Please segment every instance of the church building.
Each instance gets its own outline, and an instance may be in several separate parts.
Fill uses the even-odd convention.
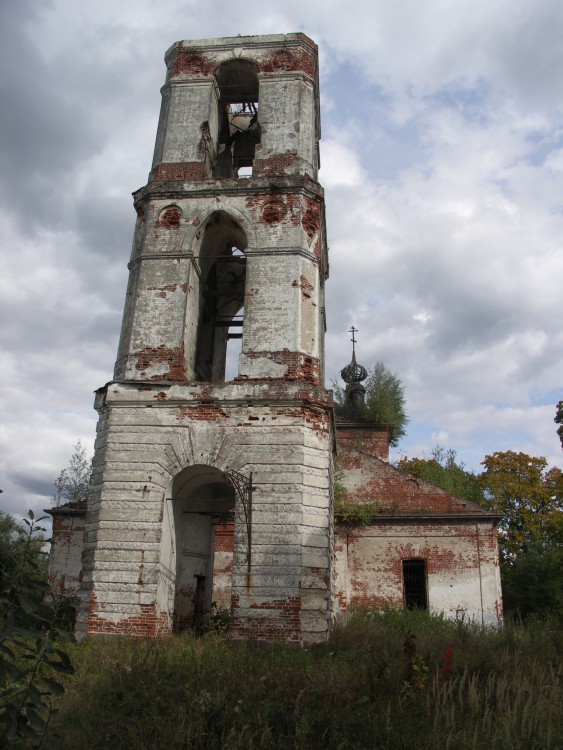
[[[146,185],[134,193],[136,220],[121,335],[113,379],[96,392],[95,407],[99,415],[90,496],[86,504],[53,508],[54,526],[50,573],[53,589],[80,598],[76,635],[131,634],[154,636],[199,626],[214,601],[230,610],[230,636],[306,644],[325,641],[337,616],[356,604],[422,606],[492,624],[499,622],[501,604],[495,517],[389,467],[387,431],[335,419],[331,392],[324,386],[325,284],[328,274],[324,195],[318,182],[320,122],[317,46],[300,33],[177,42],[166,52],[166,76],[152,168]],[[333,464],[337,452],[352,502],[380,504],[369,525],[334,525]]]

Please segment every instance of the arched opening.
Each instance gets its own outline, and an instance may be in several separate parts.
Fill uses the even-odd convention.
[[[202,465],[195,465],[184,470],[174,479],[172,493],[175,536],[176,566],[173,625],[175,630],[200,629],[205,614],[209,612],[213,601],[224,607],[230,605],[230,575],[226,565],[215,557],[215,529],[219,526],[224,536],[224,529],[233,529],[234,519],[235,493],[233,487],[226,482],[224,473],[213,467]]]
[[[225,212],[214,212],[209,218],[205,226],[199,261],[200,287],[196,351],[194,371],[195,379],[210,382],[224,382],[227,357],[227,347],[230,341],[241,341],[243,334],[244,317],[243,313],[246,276],[246,257],[244,253],[246,238],[239,225]],[[234,368],[232,361],[230,371],[238,373],[238,367]]]
[[[259,93],[258,68],[254,63],[244,60],[231,60],[220,65],[215,75],[219,89],[219,128],[217,148],[217,157],[213,173],[217,178],[244,177],[251,177],[256,145],[260,142],[261,132],[258,120],[258,97]]]

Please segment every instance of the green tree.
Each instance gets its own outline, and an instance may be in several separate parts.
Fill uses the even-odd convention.
[[[522,452],[506,451],[486,456],[483,463],[485,470],[479,477],[479,482],[485,494],[485,503],[492,509],[503,514],[499,542],[503,561],[509,563],[521,554],[525,554],[539,547],[547,548],[562,541],[561,512],[563,508],[563,472],[555,467],[549,469],[545,457],[532,457]]]
[[[38,529],[30,538],[24,527],[10,514],[0,511],[0,585],[17,569],[26,574],[32,569],[45,578],[47,574],[47,555],[43,548],[47,540]]]
[[[391,445],[396,446],[401,438],[406,434],[405,427],[408,422],[405,406],[405,388],[400,378],[386,367],[383,362],[378,361],[372,370],[368,372],[368,376],[364,383],[365,391],[365,403],[359,412],[354,415],[365,421],[373,423],[381,427],[389,428],[391,432]],[[349,386],[344,389],[333,383],[335,401],[339,412],[345,414],[350,411],[346,399]]]
[[[4,531],[2,551],[10,550],[14,554],[8,565],[2,562],[0,582],[0,746],[11,744],[15,747],[41,747],[52,715],[51,696],[64,692],[63,685],[51,675],[53,671],[71,673],[73,669],[66,651],[58,645],[61,639],[72,640],[72,633],[60,627],[60,603],[48,594],[49,588],[39,554],[45,541],[43,533],[45,529],[39,525],[46,517],[36,519],[31,509],[20,527],[13,519],[3,514],[1,527]]]
[[[555,423],[559,425],[557,432],[561,442],[562,447],[563,449],[563,400],[560,400],[556,406],[556,415],[554,419]]]
[[[552,544],[547,547],[543,544],[535,544],[530,546],[526,553],[521,553],[508,563],[502,564],[502,587],[505,612],[525,618],[531,615],[552,617],[563,622],[563,547],[559,544]]]
[[[475,473],[467,469],[462,461],[458,461],[456,451],[452,449],[446,449],[437,445],[432,451],[429,458],[402,458],[396,465],[398,469],[411,473],[421,479],[436,485],[468,502],[484,505],[484,494],[477,477]]]
[[[88,500],[90,492],[91,468],[91,461],[87,458],[85,450],[79,440],[74,447],[74,452],[70,459],[68,468],[62,470],[55,481],[54,503],[57,507],[63,502],[70,502],[74,503]]]

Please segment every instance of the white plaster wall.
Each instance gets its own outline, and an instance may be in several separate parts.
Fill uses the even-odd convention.
[[[498,563],[495,556],[491,524],[481,523],[477,526],[468,522],[445,524],[422,524],[413,519],[409,523],[401,522],[349,529],[341,527],[336,531],[335,583],[337,596],[342,606],[365,604],[403,606],[403,601],[401,560],[411,558],[424,558],[427,562],[427,585],[430,612],[442,613],[451,618],[462,618],[484,625],[498,625],[501,621],[501,596]]]
[[[267,395],[267,386],[246,386],[248,399],[241,400],[241,385],[217,386],[223,397],[219,407],[228,416],[199,420],[187,415],[189,403],[198,411],[200,402],[186,397],[202,390],[196,386],[155,386],[149,391],[130,385],[112,384],[109,388],[104,414],[104,445],[99,453],[98,481],[103,479],[101,502],[91,515],[87,534],[92,555],[84,575],[84,583],[95,597],[98,616],[116,624],[138,615],[140,604],[164,607],[168,599],[162,569],[171,563],[170,513],[161,501],[172,477],[187,466],[200,464],[240,470],[247,474],[252,469],[254,484],[252,581],[249,589],[244,558],[233,574],[233,587],[240,592],[240,612],[261,618],[260,606],[271,610],[261,612],[267,617],[276,617],[275,601],[301,596],[301,629],[309,640],[327,637],[329,610],[329,527],[330,495],[328,485],[328,466],[330,459],[330,437],[327,428],[304,427],[302,416],[283,403],[277,407],[271,393],[267,403],[258,403],[257,394]],[[238,557],[246,554],[244,543]],[[238,394],[237,402],[228,398]],[[298,395],[301,385],[293,387]]]
[[[166,115],[166,130],[164,138],[161,157],[154,163],[193,162],[201,161],[201,154],[198,149],[201,136],[201,127],[204,122],[209,122],[212,116],[216,118],[216,102],[217,98],[215,92],[216,84],[214,79],[206,78],[199,79],[193,78],[188,81],[176,81],[165,85],[170,87],[170,102]]]
[[[74,596],[80,587],[80,576],[82,561],[82,556],[85,515],[71,515],[65,516],[58,516],[55,521],[57,535],[51,546],[49,561],[49,581],[53,590],[66,596]]]

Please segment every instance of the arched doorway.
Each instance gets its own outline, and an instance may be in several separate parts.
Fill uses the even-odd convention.
[[[176,557],[176,577],[173,625],[175,630],[199,629],[205,614],[209,612],[216,594],[224,606],[227,595],[230,600],[230,579],[226,585],[220,564],[216,569],[215,550],[215,531],[218,524],[222,530],[232,528],[234,521],[235,491],[226,481],[225,476],[219,469],[204,465],[195,465],[185,469],[175,477],[172,490]]]

